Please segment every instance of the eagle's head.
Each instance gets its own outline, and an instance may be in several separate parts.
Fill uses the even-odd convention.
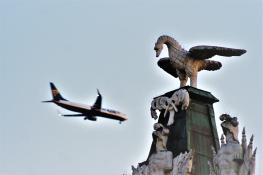
[[[156,57],[159,57],[160,53],[161,53],[163,48],[163,44],[155,43],[155,45],[154,49],[156,52]]]

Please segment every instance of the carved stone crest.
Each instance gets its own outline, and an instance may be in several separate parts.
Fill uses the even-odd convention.
[[[189,94],[187,90],[183,89],[178,89],[180,90],[175,91],[173,95],[169,98],[164,96],[158,97],[152,100],[150,111],[151,109],[151,114],[152,118],[157,119],[158,117],[156,110],[162,111],[160,110],[165,110],[164,115],[169,114],[169,119],[167,125],[170,126],[174,121],[174,113],[177,112],[178,112],[178,107],[181,106],[181,110],[185,110],[188,108],[190,100]]]

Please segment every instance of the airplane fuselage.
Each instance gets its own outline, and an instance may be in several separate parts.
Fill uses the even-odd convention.
[[[52,100],[44,101],[42,102],[52,102],[61,107],[74,112],[77,112],[77,114],[64,114],[61,116],[68,117],[84,117],[85,121],[87,119],[91,120],[96,121],[97,117],[98,116],[121,121],[127,120],[127,119],[126,115],[120,112],[113,110],[101,108],[102,104],[102,97],[98,89],[97,90],[98,95],[96,100],[93,106],[86,105],[69,101],[62,97],[58,90],[52,82],[50,82],[51,91],[53,98]]]
[[[92,106],[82,104],[68,101],[64,100],[60,100],[56,101],[52,101],[56,104],[61,107],[71,111],[81,113],[85,116],[90,117],[96,116],[109,117],[116,120],[122,121],[127,120],[125,114],[123,114],[117,111],[109,109],[100,108],[100,109],[92,107]]]

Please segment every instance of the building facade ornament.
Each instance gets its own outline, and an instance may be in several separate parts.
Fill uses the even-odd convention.
[[[169,129],[164,127],[163,125],[159,123],[155,123],[154,126],[154,130],[153,134],[156,138],[156,152],[166,151],[167,150],[166,146],[169,132]]]
[[[165,118],[168,113],[169,115],[169,119],[167,125],[169,126],[173,124],[174,120],[174,115],[176,111],[177,113],[179,109],[178,109],[180,106],[180,110],[185,110],[188,108],[190,100],[189,94],[187,90],[185,89],[180,89],[176,91],[175,91],[173,95],[170,98],[163,96],[158,97],[152,100],[150,109],[152,118],[157,119],[158,117],[156,110],[159,110],[160,113],[163,109],[165,111],[164,114]]]
[[[224,114],[220,116],[220,120],[222,121],[221,126],[223,130],[224,134],[221,138],[221,146],[217,153],[212,148],[213,154],[213,162],[208,162],[210,169],[210,175],[255,175],[255,166],[256,150],[257,149],[253,150],[253,135],[251,136],[249,144],[247,145],[245,130],[243,128],[241,145],[238,140],[238,122],[236,117],[232,117],[228,114]]]
[[[132,166],[132,175],[190,175],[192,171],[192,162],[193,158],[192,149],[188,152],[182,153],[176,157],[174,159],[172,152],[168,151],[163,151],[155,153],[150,156],[148,165],[137,166],[137,168],[136,168]]]

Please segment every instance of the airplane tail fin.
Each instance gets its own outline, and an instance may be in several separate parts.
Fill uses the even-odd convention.
[[[59,92],[58,90],[52,82],[50,82],[51,91],[53,98],[53,100],[49,101],[44,101],[47,102],[51,102],[60,100],[64,100],[68,101],[66,99],[62,97],[62,96]]]
[[[102,97],[98,89],[97,90],[98,95],[96,100],[93,106],[93,108],[101,109],[102,101]]]

